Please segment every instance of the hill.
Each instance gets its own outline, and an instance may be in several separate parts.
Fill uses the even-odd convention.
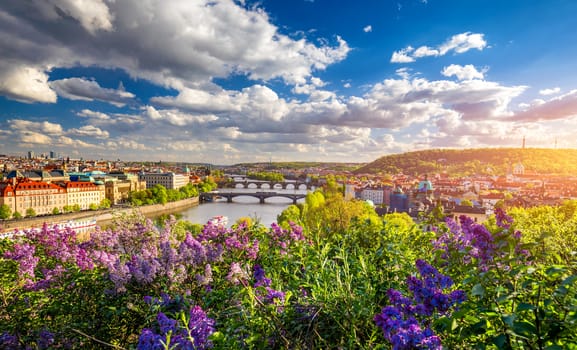
[[[501,148],[482,148],[478,149],[439,149],[418,151],[384,156],[354,171],[357,174],[394,174],[403,173],[409,175],[432,173],[446,173],[452,176],[464,176],[476,174],[497,175],[504,175],[512,170],[515,164],[520,162],[523,166],[526,173],[531,173],[565,175],[577,175],[577,149]]]

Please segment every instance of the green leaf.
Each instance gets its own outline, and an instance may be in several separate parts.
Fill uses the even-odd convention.
[[[519,334],[524,336],[529,337],[532,335],[536,334],[536,330],[535,326],[531,323],[524,321],[520,322],[515,322],[513,325],[513,329],[516,334]]]
[[[472,296],[478,296],[482,298],[483,298],[485,294],[485,290],[483,286],[481,284],[477,284],[472,288],[471,292]]]
[[[534,305],[526,303],[521,303],[517,306],[516,311],[517,312],[519,312],[529,310],[535,310],[536,308]]]
[[[507,338],[505,334],[501,334],[501,335],[495,337],[494,336],[492,341],[494,345],[496,345],[498,349],[504,349],[506,346]]]
[[[512,314],[505,314],[501,317],[503,322],[509,326],[512,327],[514,326],[514,322],[516,318],[516,315]]]

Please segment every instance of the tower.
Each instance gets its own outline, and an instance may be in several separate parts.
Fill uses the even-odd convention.
[[[522,149],[525,149],[525,143],[526,139],[525,141],[525,136],[523,136],[522,147]]]

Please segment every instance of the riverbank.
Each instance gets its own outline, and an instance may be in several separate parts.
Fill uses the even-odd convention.
[[[116,207],[107,209],[92,211],[83,211],[79,212],[28,218],[17,219],[0,221],[0,232],[7,232],[20,229],[37,228],[42,227],[44,223],[53,224],[77,220],[92,219],[96,220],[96,224],[101,227],[105,227],[111,223],[115,217],[132,213],[136,211],[147,217],[153,217],[164,214],[168,214],[173,212],[183,210],[198,205],[200,201],[198,197],[191,198],[164,204],[157,204],[135,207]]]

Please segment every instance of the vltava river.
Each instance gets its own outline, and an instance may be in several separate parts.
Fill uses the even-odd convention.
[[[225,199],[219,200],[209,203],[202,203],[197,206],[189,208],[178,213],[182,215],[181,219],[200,224],[204,224],[213,217],[221,215],[227,217],[229,225],[233,224],[238,219],[244,217],[249,217],[268,227],[273,223],[277,221],[277,216],[293,202],[290,199],[279,197],[268,198],[264,204],[260,204],[257,198],[244,196],[234,198],[232,203],[227,203]],[[306,194],[306,190],[296,190],[264,189],[260,190],[254,189],[221,189],[220,192],[244,192],[271,191],[289,193],[301,193]]]

